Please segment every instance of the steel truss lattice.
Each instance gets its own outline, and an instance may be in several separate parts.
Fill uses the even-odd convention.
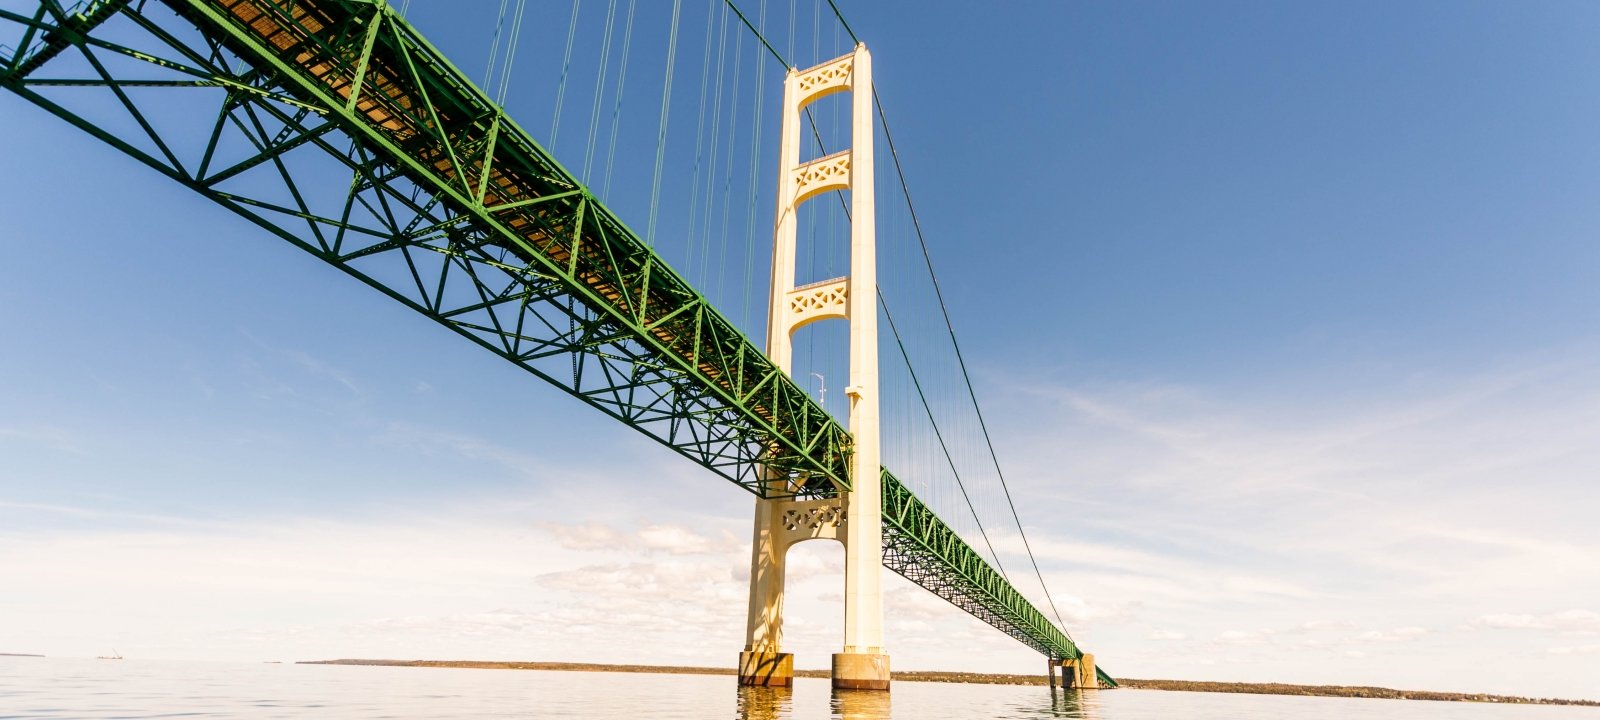
[[[68,8],[57,0],[42,0],[31,14],[0,9],[0,29],[17,31],[15,49],[0,50],[0,85],[89,134],[759,496],[826,497],[848,489],[849,435],[798,386],[387,4],[379,0],[89,0]],[[929,510],[885,470],[885,565],[1047,655],[1076,658],[1080,653]],[[185,116],[179,132],[163,129],[175,107]],[[208,132],[192,132],[199,112],[211,120]]]

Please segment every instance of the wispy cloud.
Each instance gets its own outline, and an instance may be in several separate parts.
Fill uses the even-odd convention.
[[[1562,646],[1549,648],[1548,652],[1553,655],[1587,655],[1600,654],[1600,644],[1588,644],[1590,645],[1572,646]]]
[[[83,455],[82,441],[77,434],[64,428],[50,425],[29,425],[27,426],[0,426],[0,442],[19,442],[46,447],[62,452]]]
[[[1588,517],[1600,494],[1588,481],[1600,461],[1600,366],[1552,362],[1363,389],[1347,387],[1297,402],[1172,383],[1018,383],[996,417],[1027,420],[1000,430],[1030,543],[1070,632],[1117,672],[1132,675],[1374,683],[1449,688],[1476,670],[1460,651],[1493,633],[1496,651],[1510,658],[1504,686],[1468,689],[1580,694],[1574,665],[1592,658],[1593,598],[1600,595],[1600,534]],[[74,519],[54,531],[0,534],[0,577],[40,591],[0,597],[0,632],[19,641],[37,640],[66,654],[96,654],[113,637],[124,652],[220,657],[389,655],[618,660],[603,647],[645,648],[664,661],[723,664],[743,644],[750,501],[686,464],[657,467],[659,457],[608,445],[605,468],[572,467],[500,437],[383,419],[353,423],[385,455],[495,471],[515,485],[464,484],[453,503],[344,505],[336,512],[205,516],[7,499],[0,512]],[[923,590],[890,575],[884,601],[896,666],[983,670],[1034,668],[1030,651]],[[837,648],[843,554],[837,543],[799,545],[789,556],[789,643],[816,667]],[[994,526],[991,537],[1018,587],[1048,613],[1017,534]],[[188,614],[186,635],[156,633],[176,607]],[[619,485],[617,477],[651,477],[653,482]],[[116,587],[115,607],[98,599]]]
[[[1375,673],[1418,677],[1414,685],[1452,686],[1443,669],[1459,664],[1448,657],[1472,629],[1542,629],[1547,633],[1592,633],[1589,611],[1557,612],[1560,607],[1586,607],[1600,589],[1600,529],[1578,508],[1600,504],[1600,488],[1591,481],[1600,456],[1600,350],[1581,346],[1559,353],[1498,359],[1467,370],[1417,372],[1343,387],[1333,373],[1317,388],[1296,387],[1281,397],[1249,388],[1219,388],[1166,382],[1056,382],[1013,374],[994,380],[1004,388],[1002,418],[1026,419],[1001,430],[1014,444],[1009,471],[1015,496],[1031,498],[1023,513],[1033,549],[1053,587],[1089,608],[1129,608],[1125,614],[1086,615],[1081,631],[1100,644],[1132,649],[1151,674],[1179,674],[1161,655],[1141,653],[1139,644],[1157,638],[1229,659],[1218,668],[1272,668],[1316,681],[1320,670],[1295,656],[1305,648],[1362,655]],[[1579,654],[1580,644],[1549,652],[1530,638],[1501,649],[1526,654],[1529,684],[1576,677],[1550,656]],[[990,530],[1007,568],[1028,568],[1019,537]]]
[[[1387,631],[1377,630],[1371,630],[1360,633],[1356,638],[1359,642],[1374,643],[1386,643],[1414,641],[1428,634],[1428,630],[1422,627],[1408,626]]]
[[[1525,614],[1490,614],[1476,618],[1470,623],[1470,627],[1503,630],[1544,630],[1570,634],[1600,634],[1600,614],[1589,610],[1575,609],[1566,611],[1541,615]]]
[[[633,539],[602,523],[590,521],[586,522],[566,524],[562,523],[545,522],[538,524],[557,539],[559,546],[564,549],[579,551],[604,550],[622,550],[630,548],[633,544]]]

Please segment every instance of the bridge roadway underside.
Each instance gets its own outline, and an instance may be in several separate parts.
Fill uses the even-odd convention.
[[[56,0],[45,0],[29,13],[0,10],[0,30],[16,40],[15,49],[0,48],[0,85],[320,259],[760,496],[829,497],[848,487],[849,435],[798,386],[387,4],[365,0],[91,0],[66,8]],[[891,473],[882,471],[885,566],[1055,660],[1082,658],[1080,650]],[[780,473],[783,491],[775,493],[761,480],[768,471]],[[1102,670],[1100,684],[1115,685]]]

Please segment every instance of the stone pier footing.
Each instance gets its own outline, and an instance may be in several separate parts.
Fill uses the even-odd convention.
[[[1060,661],[1062,672],[1062,687],[1069,689],[1095,689],[1099,687],[1097,671],[1093,654],[1084,653],[1080,659],[1067,658]]]
[[[739,662],[739,684],[750,686],[773,686],[786,687],[792,685],[794,673],[793,666],[793,657],[791,653],[757,651],[741,651]]]
[[[832,655],[832,686],[837,689],[874,690],[888,691],[890,685],[890,663],[888,654],[860,653],[837,653]]]

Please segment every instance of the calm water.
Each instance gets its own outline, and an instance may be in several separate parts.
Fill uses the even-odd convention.
[[[825,718],[947,720],[987,718],[1096,718],[1102,720],[1246,720],[1258,718],[1337,719],[1385,718],[1398,720],[1548,718],[1555,720],[1600,719],[1600,709],[1318,698],[1302,698],[1122,690],[1053,695],[1043,687],[898,683],[892,693],[832,693],[826,680],[801,679],[793,690],[739,689],[731,677],[523,671],[86,660],[0,657],[0,718],[491,718],[710,719],[769,720]]]

